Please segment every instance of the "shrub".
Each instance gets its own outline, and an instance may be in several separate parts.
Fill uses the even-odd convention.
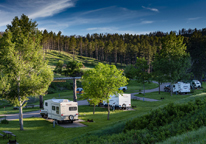
[[[5,119],[3,119],[2,121],[1,119],[1,124],[9,124],[9,121]]]

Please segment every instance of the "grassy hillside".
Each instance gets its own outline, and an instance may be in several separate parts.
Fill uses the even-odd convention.
[[[69,53],[65,52],[55,51],[57,50],[51,50],[46,53],[46,58],[49,62],[48,64],[54,69],[59,60],[60,60],[64,61],[64,65],[65,64],[69,63],[67,62],[73,60],[73,55]],[[75,58],[76,61],[81,62],[83,63],[85,67],[84,69],[90,68],[94,68],[96,64],[97,65],[99,61],[94,58],[87,57],[83,56],[80,56],[76,55]],[[124,63],[121,67],[121,64],[119,63],[117,63],[117,68],[125,68],[126,66]],[[106,63],[104,60],[102,63],[106,64]],[[113,62],[112,64],[114,64]]]

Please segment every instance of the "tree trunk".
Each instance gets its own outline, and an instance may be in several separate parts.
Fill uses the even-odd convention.
[[[98,61],[98,52],[97,43],[95,46],[96,58]]]
[[[17,89],[19,104],[19,118],[20,130],[24,130],[23,127],[23,116],[22,107],[22,103],[20,95],[20,76],[18,76],[17,79]]]
[[[80,44],[80,54],[82,57],[82,41]]]
[[[108,113],[107,120],[109,120],[110,108],[109,103],[107,103],[108,105]]]
[[[93,114],[95,114],[95,103],[94,105]]]
[[[159,95],[160,93],[160,82],[158,82],[159,86]]]
[[[74,76],[73,81],[73,101],[76,102],[77,101],[76,88],[76,80]]]
[[[145,83],[143,83],[144,91],[144,97],[145,95]]]
[[[43,108],[43,96],[41,95],[39,96],[40,108]]]

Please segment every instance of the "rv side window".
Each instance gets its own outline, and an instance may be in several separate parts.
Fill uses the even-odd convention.
[[[55,106],[52,106],[52,110],[55,110]]]
[[[69,107],[69,111],[76,111],[77,109],[77,107]]]
[[[48,103],[46,101],[45,106],[48,106]]]
[[[59,107],[56,107],[56,114],[59,114]]]

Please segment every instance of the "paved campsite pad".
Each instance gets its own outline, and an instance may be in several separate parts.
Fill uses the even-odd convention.
[[[59,123],[58,125],[65,128],[71,128],[79,127],[83,127],[87,126],[79,122],[84,122],[84,120],[79,119],[79,120],[72,122],[74,123],[67,122]],[[52,123],[53,123],[54,120],[52,119],[44,119],[46,120]]]

